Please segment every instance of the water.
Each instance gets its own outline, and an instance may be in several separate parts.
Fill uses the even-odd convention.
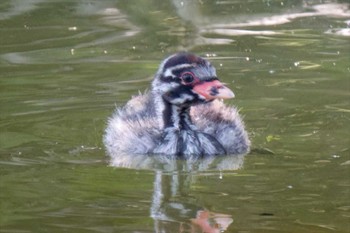
[[[1,83],[0,186],[0,232],[155,232],[162,229],[166,232],[283,232],[350,232],[349,135],[350,20],[349,3],[345,1],[164,1],[87,1],[3,0],[0,4],[0,79]],[[220,78],[234,90],[236,98],[227,102],[240,108],[253,144],[252,152],[244,157],[227,158],[190,164],[183,161],[168,163],[140,158],[111,166],[102,143],[102,137],[106,122],[116,106],[125,103],[133,94],[146,89],[161,60],[168,55],[179,50],[189,50],[207,58],[216,66]]]

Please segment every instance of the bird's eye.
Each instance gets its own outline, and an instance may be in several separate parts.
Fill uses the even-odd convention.
[[[181,80],[182,79],[184,83],[189,84],[193,82],[194,81],[194,77],[193,74],[189,73],[185,73],[181,76]]]

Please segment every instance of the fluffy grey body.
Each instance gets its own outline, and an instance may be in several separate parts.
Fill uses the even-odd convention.
[[[105,145],[109,154],[113,157],[123,154],[160,154],[168,156],[175,156],[187,159],[192,157],[231,154],[246,154],[249,150],[250,142],[242,121],[235,107],[227,106],[218,97],[208,100],[203,96],[207,94],[198,94],[193,90],[195,85],[213,83],[206,77],[216,77],[215,71],[208,62],[197,57],[200,61],[187,61],[167,67],[167,63],[171,62],[178,54],[168,58],[162,63],[153,81],[151,91],[134,97],[127,102],[125,106],[118,108],[109,120],[104,139]],[[205,65],[205,70],[201,69],[202,73],[198,72],[195,74],[199,81],[194,85],[192,80],[189,84],[184,82],[184,75],[179,82],[174,74],[177,69],[186,73],[190,68],[193,75],[193,70]],[[215,96],[218,91],[210,89],[210,93]],[[184,53],[179,56],[194,56]],[[170,75],[174,76],[173,81]]]

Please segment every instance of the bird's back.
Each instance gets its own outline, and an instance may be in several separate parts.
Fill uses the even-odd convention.
[[[145,154],[150,153],[152,148],[154,148],[161,130],[159,126],[159,122],[156,117],[153,104],[150,97],[150,93],[146,93],[134,97],[126,103],[126,105],[120,108],[117,108],[114,114],[109,120],[104,139],[107,150],[112,156],[116,156],[121,153],[132,154]]]

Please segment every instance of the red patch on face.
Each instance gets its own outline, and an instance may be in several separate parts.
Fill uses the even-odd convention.
[[[202,82],[197,84],[193,86],[193,91],[202,96],[207,100],[220,99],[227,99],[234,98],[234,93],[228,88],[219,81],[218,80],[214,80],[212,81]]]

